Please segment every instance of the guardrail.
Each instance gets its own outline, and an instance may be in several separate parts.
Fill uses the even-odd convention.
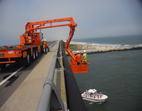
[[[62,49],[63,61],[64,69],[65,81],[66,87],[67,97],[68,103],[68,107],[70,111],[87,111],[86,107],[85,106],[84,102],[81,96],[80,91],[75,78],[69,63],[68,60],[67,55],[66,57],[65,51],[63,47],[63,45],[61,45]],[[62,42],[61,44],[63,44]]]
[[[38,106],[37,111],[49,111],[53,109],[64,111],[67,111],[69,109],[71,111],[86,111],[86,108],[82,99],[81,96],[77,83],[73,74],[67,58],[62,44],[64,44],[63,43],[58,41],[58,46],[55,53],[52,64],[51,65],[50,70],[48,74],[48,76],[44,84],[42,95],[40,99],[39,105]],[[66,109],[59,93],[56,88],[56,87],[53,82],[55,70],[55,68],[62,68],[64,72],[65,78],[66,90],[67,94],[67,105],[68,109]],[[63,61],[63,66],[65,67],[61,67],[60,63],[58,59],[59,56],[60,58],[60,49],[61,48],[62,52],[61,50],[63,57],[62,55]],[[60,43],[61,43],[61,47],[60,48]]]
[[[59,106],[62,110],[63,111],[64,111],[64,106],[60,96],[53,82],[54,74],[56,66],[57,58],[59,54],[59,47],[60,49],[59,44],[59,40],[58,42],[58,46],[55,53],[52,64],[51,65],[49,73],[47,78],[44,84],[42,95],[38,106],[37,111],[48,111],[50,110],[53,103],[54,103],[54,108],[58,107],[59,109]]]

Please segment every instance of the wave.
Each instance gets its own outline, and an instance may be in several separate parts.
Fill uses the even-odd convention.
[[[142,46],[142,44],[137,44],[139,45],[135,45],[138,46]]]
[[[115,44],[101,43],[96,43],[82,42],[73,42],[75,41],[71,42],[71,44],[76,44],[89,45],[99,46],[103,46],[116,47],[129,47],[142,46],[142,44],[133,45],[125,44]]]
[[[91,42],[93,43],[87,42],[79,42],[71,41],[71,44],[76,44],[89,45],[98,46],[102,46],[115,47],[124,47],[122,48],[129,47],[141,47],[142,45],[142,44],[133,45],[127,44],[118,44],[104,43],[97,43]],[[62,40],[65,42],[66,42],[66,40]]]
[[[117,47],[121,47],[123,45],[119,44],[110,44],[104,43],[106,44],[94,43],[82,42],[70,42],[73,44],[77,44],[88,45],[101,46],[106,46]]]

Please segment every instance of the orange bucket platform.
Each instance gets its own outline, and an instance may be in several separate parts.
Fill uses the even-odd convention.
[[[71,58],[70,61],[70,65],[73,73],[88,73],[88,60],[87,58],[86,62],[82,62],[82,58],[80,61],[80,64],[78,66],[76,61],[77,60],[75,60]]]

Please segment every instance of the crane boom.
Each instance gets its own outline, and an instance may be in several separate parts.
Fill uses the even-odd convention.
[[[67,17],[69,18],[62,18],[56,19],[46,20],[34,22],[28,22],[25,27],[25,33],[30,33],[32,35],[30,39],[32,39],[33,42],[34,40],[35,39],[33,34],[35,30],[36,31],[38,29],[52,28],[55,27],[69,26],[70,28],[69,36],[66,42],[65,48],[68,53],[69,54],[71,58],[76,59],[74,54],[72,52],[68,47],[71,40],[74,34],[75,28],[77,25],[74,21],[72,17]],[[52,23],[61,22],[65,22],[63,21],[68,21],[71,23],[66,24],[52,25]],[[48,26],[43,26],[46,24],[51,24]]]

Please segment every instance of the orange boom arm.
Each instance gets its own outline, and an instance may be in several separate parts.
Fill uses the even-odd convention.
[[[74,22],[72,17],[67,17],[69,18],[64,18],[54,19],[41,21],[33,22],[28,22],[25,27],[25,34],[21,36],[21,41],[25,41],[20,43],[22,44],[21,45],[33,44],[37,43],[35,41],[40,41],[39,40],[39,39],[37,40],[37,37],[36,36],[37,32],[35,32],[39,29],[52,28],[56,27],[69,26],[70,28],[69,36],[66,42],[65,47],[65,48],[67,52],[70,56],[71,57],[70,60],[70,65],[72,69],[73,73],[87,73],[88,71],[88,60],[87,58],[86,63],[82,62],[82,59],[80,59],[80,63],[81,64],[77,65],[76,57],[68,47],[69,47],[69,44],[73,36],[75,31],[75,27],[78,25]],[[65,24],[52,25],[52,23],[60,22],[64,22],[65,21],[69,21],[69,23]],[[47,26],[45,26],[45,24],[50,24]],[[25,39],[26,37],[26,41]]]
[[[73,20],[73,18],[71,17],[67,17],[69,18],[64,18],[54,19],[41,21],[33,22],[28,22],[25,27],[25,31],[26,29],[25,33],[28,33],[33,34],[34,32],[34,30],[40,29],[51,28],[56,27],[69,26],[70,28],[69,38],[68,39],[65,46],[66,50],[70,56],[71,58],[76,59],[75,56],[70,49],[68,49],[69,44],[74,34],[75,28],[77,25]],[[65,21],[70,21],[70,23],[66,24],[52,25],[52,23],[60,22],[64,22]],[[43,26],[46,24],[51,24],[48,26]],[[34,37],[30,38],[34,41]],[[36,26],[36,27],[33,26],[37,25]]]

